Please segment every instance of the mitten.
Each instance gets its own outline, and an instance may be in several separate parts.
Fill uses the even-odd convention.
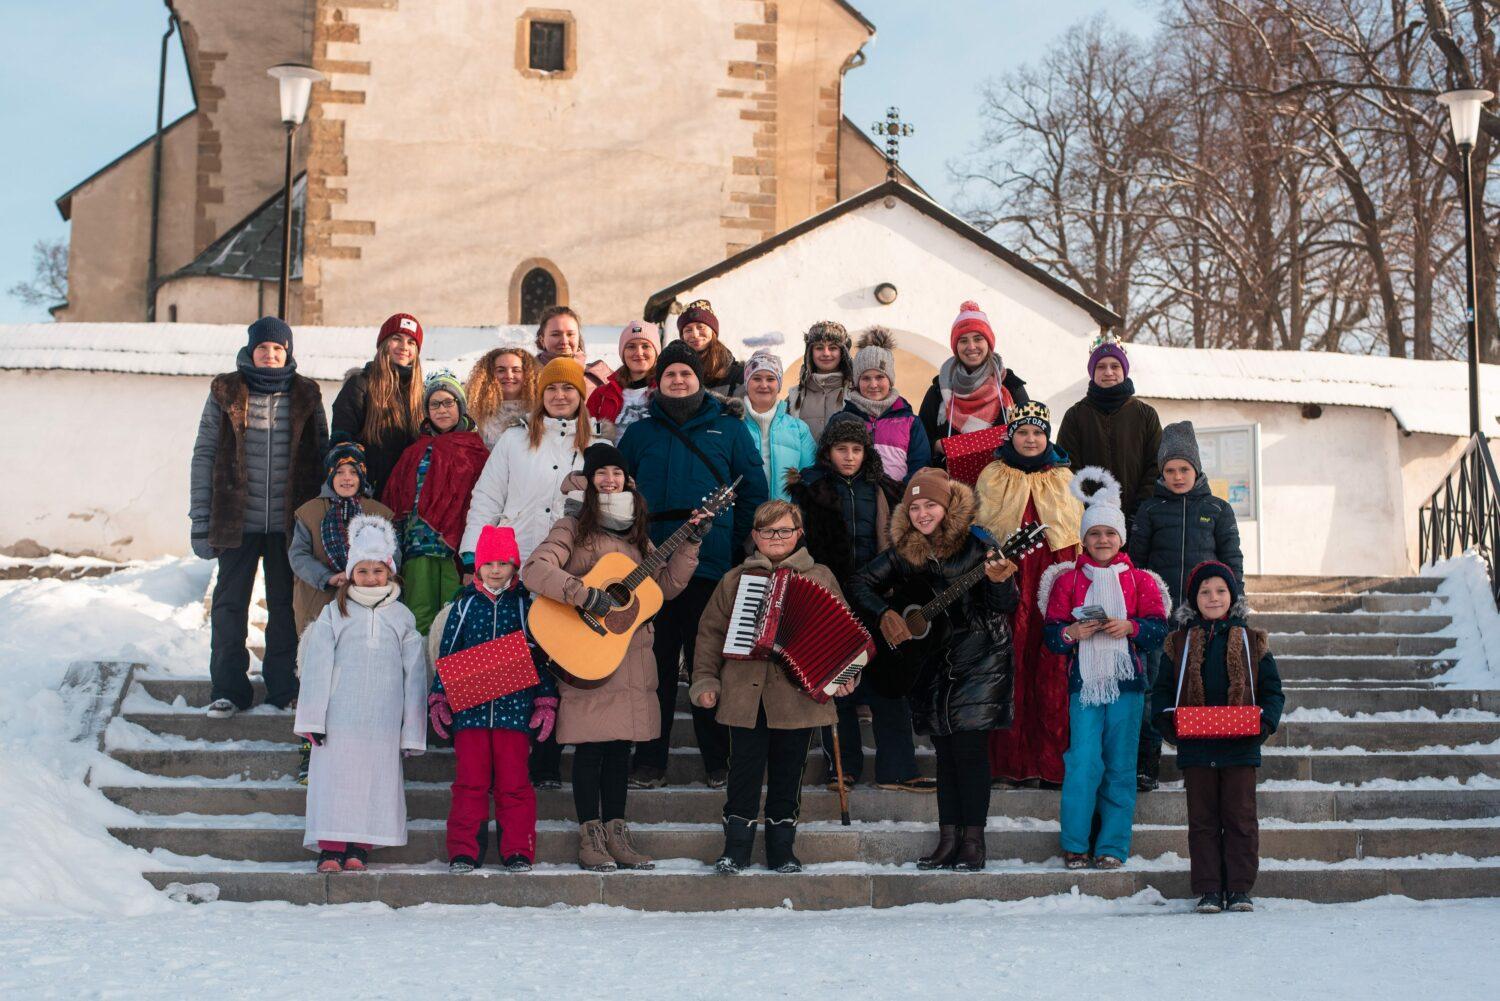
[[[542,697],[534,700],[534,712],[529,722],[529,728],[538,730],[537,740],[542,743],[549,738],[553,731],[556,718],[556,710],[559,700],[555,697]]]
[[[447,727],[451,726],[453,718],[451,707],[444,693],[431,693],[429,697],[429,721],[435,733],[443,740],[449,739],[450,735]]]
[[[326,741],[326,735],[319,733],[297,733],[296,736],[317,746],[322,746]]]
[[[617,607],[614,601],[602,590],[590,587],[586,589],[584,600],[580,606],[581,610],[598,618],[606,615]]]
[[[201,537],[195,534],[190,541],[192,551],[198,558],[206,560],[213,560],[217,558],[220,551],[210,543],[205,535]]]

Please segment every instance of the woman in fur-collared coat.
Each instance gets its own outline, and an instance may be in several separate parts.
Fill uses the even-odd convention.
[[[1014,564],[1004,560],[990,563],[985,574],[950,606],[934,626],[942,638],[940,649],[929,658],[910,695],[915,732],[930,735],[937,754],[938,801],[940,836],[937,848],[918,862],[922,868],[981,869],[985,861],[984,831],[990,797],[989,731],[1010,725],[1012,676],[1009,616],[1018,603]],[[848,590],[853,603],[880,621],[881,632],[892,646],[908,641],[910,635],[898,612],[887,604],[886,594],[912,583],[926,584],[936,594],[984,562],[993,541],[972,530],[976,502],[971,488],[930,467],[917,472],[908,484],[900,505],[892,514],[892,546],[851,577]]]

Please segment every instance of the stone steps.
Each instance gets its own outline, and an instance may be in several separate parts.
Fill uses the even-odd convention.
[[[1500,817],[1500,788],[1344,788],[1310,785],[1303,788],[1270,788],[1259,791],[1259,816],[1303,823],[1401,818],[1453,820]],[[306,790],[288,779],[274,782],[236,782],[102,787],[107,798],[139,814],[302,814]],[[713,824],[720,823],[725,793],[700,785],[629,791],[628,814],[632,824],[676,823]],[[865,822],[895,821],[936,823],[936,796],[860,786],[850,796],[851,818]],[[1056,821],[1060,793],[1049,790],[997,789],[992,793],[990,816]],[[1187,822],[1181,788],[1165,788],[1138,797],[1136,823],[1175,825]],[[443,820],[448,815],[449,785],[409,781],[405,795],[410,819]],[[801,815],[804,821],[838,820],[838,796],[819,786],[803,788]],[[571,791],[566,789],[537,791],[539,819],[567,821],[574,817]]]
[[[1327,862],[1455,854],[1478,858],[1500,856],[1500,822],[1485,826],[1410,823],[1406,826],[1266,826],[1261,833],[1261,851],[1267,858],[1319,860]],[[223,858],[259,862],[306,862],[311,852],[303,847],[301,816],[279,817],[277,826],[235,823],[233,817],[205,819],[201,827],[140,825],[110,828],[112,835],[130,846],[191,857]],[[926,830],[884,830],[841,826],[805,825],[797,837],[797,853],[805,864],[852,861],[883,865],[907,864],[930,849],[934,834]],[[634,826],[631,837],[639,850],[656,859],[683,859],[710,864],[722,850],[723,836],[717,826]],[[986,838],[989,858],[1039,864],[1059,859],[1058,830],[1054,824],[1027,830],[987,830]],[[379,849],[379,862],[394,864],[446,863],[445,832],[440,822],[413,823],[407,845]],[[1133,835],[1132,855],[1156,860],[1169,853],[1187,858],[1187,828],[1180,825],[1138,828]],[[537,863],[567,865],[575,861],[579,836],[571,824],[550,823],[537,830]],[[495,861],[495,844],[492,830],[489,861]]]
[[[970,899],[1011,900],[1077,892],[1104,898],[1124,898],[1150,888],[1172,897],[1190,897],[1187,867],[1161,870],[1071,871],[1050,867],[1001,867],[993,863],[981,873],[920,873],[911,868],[853,872],[811,870],[795,877],[752,871],[730,879],[701,870],[598,874],[567,870],[451,876],[444,872],[376,868],[361,874],[322,875],[305,870],[154,871],[144,874],[156,886],[211,884],[217,888],[216,899],[237,901],[282,900],[300,904],[379,902],[394,907],[436,904],[494,904],[519,907],[602,904],[648,911],[692,911],[790,907],[800,910],[902,906],[917,903],[947,903]],[[1334,903],[1397,895],[1418,899],[1500,896],[1500,867],[1459,863],[1442,867],[1412,865],[1262,869],[1256,887],[1257,896]]]
[[[570,789],[539,791],[538,870],[518,877],[490,868],[478,876],[450,877],[442,864],[453,754],[440,748],[406,762],[409,844],[375,851],[375,869],[363,875],[318,876],[301,844],[305,790],[290,779],[298,760],[290,714],[261,710],[218,722],[201,715],[211,692],[206,678],[140,677],[124,718],[134,726],[112,731],[108,744],[115,764],[96,773],[103,795],[128,810],[110,829],[123,842],[148,852],[162,869],[147,874],[155,885],[214,883],[221,899],[315,903],[377,900],[396,907],[426,903],[495,903],[511,906],[605,903],[655,911],[792,906],[806,909],[1025,897],[1075,891],[1116,898],[1152,887],[1169,896],[1188,896],[1185,802],[1172,749],[1164,749],[1161,790],[1138,797],[1132,860],[1120,873],[1061,869],[1056,825],[1060,795],[1055,790],[998,788],[991,797],[988,870],[978,874],[919,873],[909,862],[931,845],[936,796],[874,789],[871,727],[864,722],[865,781],[850,794],[851,828],[837,825],[838,797],[819,785],[826,769],[817,741],[809,750],[797,851],[811,871],[794,878],[754,871],[734,880],[711,875],[705,863],[719,855],[724,792],[706,788],[683,686],[679,688],[667,788],[629,793],[628,812],[640,849],[664,861],[654,873],[590,874],[575,869],[577,837]],[[1254,625],[1269,630],[1287,692],[1290,717],[1266,745],[1259,795],[1262,867],[1256,895],[1320,901],[1358,900],[1393,893],[1422,898],[1500,894],[1500,692],[1441,687],[1438,679],[1452,666],[1451,618],[1432,578],[1268,577],[1248,580]],[[934,771],[930,744],[919,738],[917,760],[924,775]]]

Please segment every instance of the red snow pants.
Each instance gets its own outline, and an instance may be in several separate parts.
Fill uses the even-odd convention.
[[[535,792],[531,784],[528,764],[531,742],[529,733],[504,729],[468,728],[457,732],[454,739],[456,766],[446,830],[446,846],[449,859],[462,855],[477,859],[479,830],[490,820],[489,800],[493,795],[496,819],[501,830],[500,859],[519,854],[531,861],[535,859],[537,809]]]

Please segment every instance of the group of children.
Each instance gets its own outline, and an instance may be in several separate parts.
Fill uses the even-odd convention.
[[[503,867],[524,871],[535,861],[536,788],[560,785],[561,745],[572,745],[580,865],[590,870],[652,867],[625,823],[626,790],[661,785],[680,661],[690,673],[689,697],[710,786],[725,787],[723,872],[743,870],[762,816],[768,867],[791,873],[805,759],[815,730],[823,732],[830,784],[861,778],[860,709],[872,716],[879,786],[938,795],[938,844],[917,861],[922,868],[983,868],[991,784],[1061,787],[1061,847],[1067,867],[1118,868],[1129,856],[1135,796],[1156,786],[1160,739],[1174,741],[1178,706],[1258,704],[1263,738],[1275,730],[1283,697],[1264,635],[1244,624],[1242,569],[1232,509],[1210,493],[1189,422],[1162,429],[1153,409],[1135,397],[1124,346],[1104,338],[1089,355],[1089,393],[1067,413],[1054,441],[1049,413],[1001,361],[987,316],[966,301],[951,329],[949,358],[916,413],[897,392],[894,340],[876,328],[855,343],[841,324],[824,320],[807,331],[801,374],[784,401],[782,361],[769,351],[738,362],[718,338],[718,318],[703,300],[678,317],[679,340],[662,347],[657,326],[636,320],[620,333],[621,367],[601,382],[587,374],[577,315],[561,309],[542,321],[535,354],[514,346],[487,353],[466,386],[444,371],[422,378],[420,323],[400,313],[381,326],[375,360],[349,379],[334,406],[335,437],[316,496],[292,507],[286,531],[301,680],[295,730],[308,741],[308,835],[323,871],[363,868],[369,847],[405,843],[400,757],[451,739],[456,763],[446,842],[452,872],[481,866],[493,798]],[[909,638],[891,594],[915,582],[937,591],[983,566],[976,584],[947,610],[943,654],[898,698],[853,684],[824,706],[803,695],[772,662],[725,660],[724,633],[740,576],[787,567],[840,596],[891,647]],[[689,538],[655,574],[667,603],[602,685],[556,676],[526,630],[534,594],[604,615],[614,600],[582,579],[606,552],[641,560],[685,521]],[[1259,740],[1186,740],[1176,755],[1187,789],[1193,886],[1202,910],[1247,908],[1256,854],[1254,787]],[[438,659],[519,631],[541,667],[538,685],[456,713],[431,665]],[[1003,426],[1004,440],[972,486],[945,472],[955,435]],[[1012,562],[994,557],[995,542],[1029,522],[1045,524],[1045,544]],[[697,497],[738,476],[739,502],[716,520],[695,507]],[[932,739],[937,779],[918,774],[913,734]],[[252,409],[267,375],[257,353],[245,376]],[[217,678],[213,716],[244,708]],[[836,726],[844,759],[835,763],[829,737]]]

